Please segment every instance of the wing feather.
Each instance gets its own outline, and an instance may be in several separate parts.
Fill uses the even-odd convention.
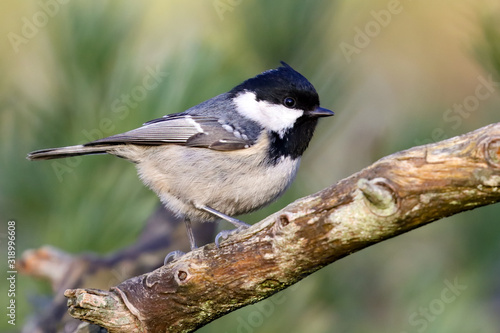
[[[174,114],[147,122],[143,126],[133,130],[94,141],[86,144],[88,146],[114,144],[127,144],[125,143],[148,145],[177,144],[195,147],[203,147],[216,150],[233,150],[246,148],[252,145],[258,139],[246,136],[237,131],[233,131],[231,127],[221,125],[216,117],[212,117],[198,116],[186,114]]]

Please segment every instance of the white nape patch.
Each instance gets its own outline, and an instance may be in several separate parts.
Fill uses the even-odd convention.
[[[265,128],[278,133],[282,138],[285,131],[293,126],[296,120],[303,115],[304,111],[291,108],[288,108],[281,104],[274,104],[264,101],[257,101],[255,93],[246,91],[233,98],[238,112],[248,118],[258,123]]]
[[[194,126],[196,130],[200,133],[204,133],[204,131],[200,125],[201,124],[197,123],[195,120],[194,121],[190,115],[186,115],[185,118],[188,123],[193,126]]]

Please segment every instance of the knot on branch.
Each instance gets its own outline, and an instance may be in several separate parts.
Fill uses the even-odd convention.
[[[189,270],[189,267],[186,265],[180,265],[180,267],[175,267],[174,270],[174,277],[176,282],[179,286],[187,284],[191,279],[192,275]]]
[[[283,227],[287,226],[290,222],[290,220],[286,213],[285,213],[283,214],[282,214],[277,218],[276,225],[278,229],[281,229]]]
[[[500,168],[500,138],[496,138],[491,140],[486,144],[485,154],[486,160],[490,166],[497,168]]]
[[[488,168],[479,168],[474,171],[474,176],[482,183],[481,186],[484,185],[489,187],[496,188],[500,187],[500,176],[498,173],[500,170],[500,136],[494,136],[485,139],[481,146],[484,148],[481,152],[485,160],[488,165]]]
[[[383,178],[375,178],[371,180],[363,178],[358,181],[357,186],[360,189],[371,212],[378,216],[384,217],[394,215],[398,210],[398,202],[396,193],[394,189],[387,179]]]

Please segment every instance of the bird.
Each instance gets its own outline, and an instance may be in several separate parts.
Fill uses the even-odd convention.
[[[283,61],[279,67],[265,71],[243,82],[232,89],[179,113],[168,114],[160,118],[152,120],[133,130],[92,141],[85,144],[39,150],[28,153],[28,160],[44,160],[94,154],[108,154],[123,158],[135,164],[142,182],[157,194],[163,204],[177,216],[184,219],[191,249],[198,248],[192,231],[191,223],[227,221],[234,225],[237,231],[248,227],[249,225],[233,217],[255,211],[271,203],[281,196],[295,179],[301,159],[311,140],[319,118],[333,116],[334,112],[320,106],[319,96],[313,85],[301,74]],[[225,230],[218,234],[215,240],[216,246],[233,232]],[[177,259],[184,252],[174,251],[167,255],[165,262]]]

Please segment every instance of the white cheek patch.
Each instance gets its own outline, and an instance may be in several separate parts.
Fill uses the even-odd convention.
[[[278,105],[263,101],[257,101],[255,93],[249,92],[245,92],[235,97],[234,101],[238,112],[248,118],[258,123],[265,128],[278,133],[282,137],[285,131],[293,126],[296,120],[303,115],[303,111],[295,109],[288,108],[283,105]]]

